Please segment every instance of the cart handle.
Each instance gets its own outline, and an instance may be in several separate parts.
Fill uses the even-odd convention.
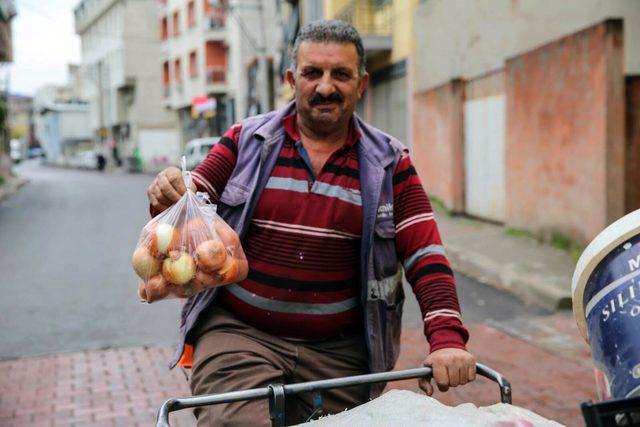
[[[172,398],[167,400],[159,410],[156,427],[170,427],[169,420],[169,413],[177,410],[240,401],[247,401],[268,398],[271,416],[274,425],[283,425],[284,415],[284,396],[307,392],[314,392],[324,390],[358,385],[378,383],[425,377],[429,379],[432,375],[432,369],[427,367],[404,370],[361,375],[331,379],[283,385],[279,384],[269,385],[268,387],[231,392],[182,398]],[[512,400],[511,393],[511,387],[509,381],[496,371],[482,364],[476,363],[476,370],[478,374],[492,380],[498,384],[500,389],[501,402],[511,404]],[[321,406],[321,399],[319,401],[317,406]]]

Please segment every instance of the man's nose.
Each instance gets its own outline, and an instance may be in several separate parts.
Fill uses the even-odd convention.
[[[332,94],[336,91],[335,86],[333,83],[330,75],[325,74],[319,83],[315,91],[324,97],[326,97]]]

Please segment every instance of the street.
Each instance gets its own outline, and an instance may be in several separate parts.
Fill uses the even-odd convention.
[[[19,193],[0,203],[0,269],[3,273],[0,304],[0,358],[21,360],[3,361],[0,370],[10,376],[0,388],[4,395],[0,403],[0,423],[19,416],[31,422],[47,416],[40,411],[11,411],[26,402],[19,395],[24,382],[32,381],[40,396],[47,396],[42,380],[18,372],[32,366],[43,372],[47,366],[68,366],[69,374],[58,373],[55,381],[64,382],[64,375],[75,375],[69,402],[48,406],[85,422],[100,420],[97,402],[78,393],[101,393],[106,398],[113,398],[118,392],[116,381],[138,375],[127,361],[152,359],[153,378],[141,374],[136,385],[147,395],[148,421],[165,398],[188,392],[183,376],[177,369],[170,373],[166,370],[169,348],[176,338],[179,301],[143,305],[137,301],[135,276],[130,265],[130,258],[140,230],[148,217],[145,189],[153,176],[50,168],[31,160],[15,169],[31,181]],[[457,274],[458,288],[465,323],[471,332],[470,348],[482,362],[504,374],[513,384],[514,403],[569,425],[581,425],[578,403],[595,397],[588,349],[578,338],[570,312],[552,313],[523,303],[509,295]],[[398,369],[419,366],[427,351],[419,309],[411,291],[407,289],[402,348]],[[485,405],[499,402],[497,385],[479,382],[437,397],[450,404],[469,402]],[[96,362],[110,372],[102,388],[91,386]],[[120,420],[128,419],[140,403],[130,399],[128,412]],[[416,381],[389,385],[417,390]],[[90,352],[53,356],[57,354],[102,349],[106,352]],[[76,408],[81,400],[89,407],[84,412]],[[122,390],[131,390],[130,384],[123,380]],[[113,413],[113,403],[102,410]],[[136,350],[142,346],[149,346],[151,350]],[[113,418],[114,425],[124,425]],[[27,359],[47,355],[51,357]],[[82,368],[71,368],[80,363]]]
[[[15,167],[16,172],[29,178],[30,182],[22,191],[0,204],[0,262],[2,297],[0,301],[0,359],[31,356],[91,349],[151,344],[168,345],[175,342],[179,305],[177,300],[151,306],[139,303],[137,299],[137,280],[129,262],[141,228],[149,218],[145,192],[151,178],[145,175],[101,174],[97,172],[42,167],[39,162],[32,160]]]

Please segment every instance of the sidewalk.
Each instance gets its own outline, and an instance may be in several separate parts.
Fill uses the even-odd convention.
[[[168,370],[167,363],[174,350],[169,348],[138,347],[130,348],[80,352],[27,359],[7,361],[0,361],[0,426],[7,427],[66,426],[128,426],[145,427],[154,425],[157,411],[167,398],[191,395],[184,374],[180,369]],[[172,427],[194,426],[194,419],[190,411],[182,411],[170,417]]]
[[[565,252],[540,243],[533,238],[508,235],[505,227],[457,216],[450,216],[442,212],[436,212],[436,218],[442,237],[447,255],[455,270],[488,285],[510,292],[526,302],[539,305],[552,310],[571,307],[571,280],[575,264],[569,255]]]
[[[0,202],[6,198],[15,193],[23,186],[28,183],[29,179],[19,176],[12,176],[6,181],[0,185]]]

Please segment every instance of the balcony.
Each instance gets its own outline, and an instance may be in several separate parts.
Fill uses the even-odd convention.
[[[163,93],[162,91],[163,97],[164,98],[168,98],[170,95],[170,85],[167,83],[163,83],[163,89],[162,87]]]
[[[207,91],[212,92],[218,92],[218,93],[227,91],[226,72],[226,66],[220,65],[214,66],[208,66],[205,71]]]
[[[212,8],[207,10],[203,18],[203,28],[206,38],[210,40],[224,40],[226,36],[225,14],[223,8]]]
[[[334,17],[349,23],[355,27],[361,35],[366,54],[368,58],[372,58],[380,54],[389,53],[392,48],[392,29],[393,11],[390,4],[377,6],[372,2],[360,0],[352,0]]]

